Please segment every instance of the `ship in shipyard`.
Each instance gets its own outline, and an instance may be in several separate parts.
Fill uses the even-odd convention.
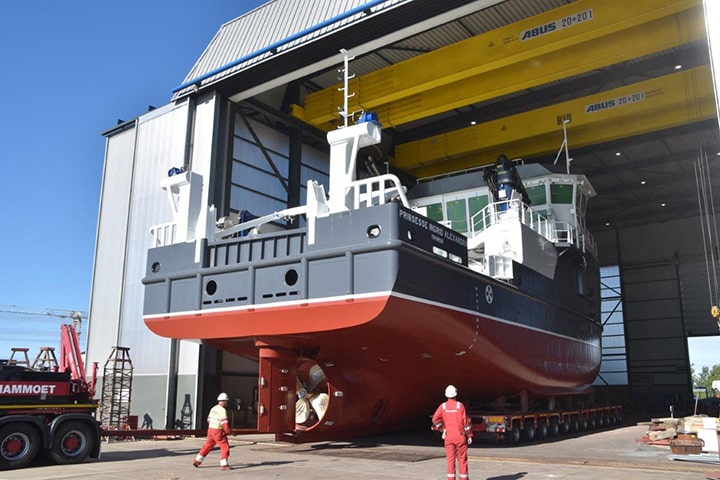
[[[587,200],[596,194],[586,177],[556,167],[512,161],[500,154],[494,166],[420,182],[408,189],[391,173],[361,179],[355,174],[358,150],[380,142],[381,126],[370,114],[356,124],[327,133],[330,155],[328,196],[322,184],[307,182],[307,204],[246,221],[222,218],[209,226],[204,238],[191,240],[162,233],[188,224],[186,212],[206,208],[215,220],[215,208],[188,205],[201,182],[193,171],[173,171],[162,187],[182,197],[175,224],[156,229],[155,246],[148,251],[143,320],[152,332],[167,338],[193,340],[259,362],[257,415],[259,430],[297,441],[339,438],[426,424],[447,383],[457,385],[461,399],[473,405],[524,408],[542,402],[551,409],[562,399],[586,392],[598,373],[601,360],[599,271],[594,242],[585,225]],[[282,218],[302,217],[303,227],[270,232],[265,227]]]

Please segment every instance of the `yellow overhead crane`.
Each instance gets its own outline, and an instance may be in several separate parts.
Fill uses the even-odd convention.
[[[567,120],[568,141],[572,147],[580,147],[714,118],[716,111],[711,71],[708,65],[695,68],[523,113],[514,115],[416,141],[396,145],[393,165],[421,178],[491,163],[499,152],[512,157],[528,157],[556,152],[563,141],[562,123]]]
[[[375,110],[384,127],[396,126],[429,116],[593,70],[688,43],[705,37],[702,2],[698,0],[582,0],[560,8],[514,23],[362,76],[351,81],[348,90],[356,95],[350,99],[349,111]],[[343,104],[342,92],[333,86],[306,96],[304,107],[292,106],[294,115],[324,130],[335,128],[338,106]]]

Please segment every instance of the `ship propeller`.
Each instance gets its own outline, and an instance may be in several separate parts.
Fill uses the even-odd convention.
[[[317,424],[323,417],[327,409],[329,400],[327,380],[325,374],[320,366],[311,361],[305,360],[298,367],[296,391],[297,392],[296,407],[296,428],[304,430],[310,428]]]

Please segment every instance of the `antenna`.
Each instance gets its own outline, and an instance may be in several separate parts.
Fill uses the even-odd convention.
[[[338,88],[338,90],[343,92],[343,107],[338,107],[339,113],[343,120],[343,124],[340,128],[348,126],[348,118],[353,116],[356,112],[348,113],[348,99],[356,95],[353,93],[348,93],[349,87],[349,80],[355,77],[355,75],[349,75],[349,61],[354,59],[356,57],[350,57],[348,52],[345,48],[340,50],[344,57],[343,67],[341,71],[343,75],[343,87]]]
[[[556,165],[560,156],[564,149],[565,156],[566,160],[566,173],[569,174],[570,172],[570,163],[573,159],[569,157],[568,145],[566,124],[570,122],[570,119],[564,119],[562,124],[563,128],[563,141],[557,154],[553,165]]]

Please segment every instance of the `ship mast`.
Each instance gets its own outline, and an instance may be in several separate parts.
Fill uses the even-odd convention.
[[[348,113],[348,100],[355,94],[349,92],[349,79],[353,77],[348,72],[348,62],[354,57],[349,57],[347,50],[341,49],[344,59],[343,75],[344,79],[343,87],[338,90],[343,91],[343,106],[340,110],[340,114],[343,119],[343,126],[327,134],[327,139],[330,146],[330,163],[328,208],[330,213],[336,213],[349,210],[354,208],[352,185],[356,178],[356,162],[358,149],[381,142],[381,127],[375,115],[361,114],[357,124],[348,127],[348,118],[353,117],[357,112]]]

